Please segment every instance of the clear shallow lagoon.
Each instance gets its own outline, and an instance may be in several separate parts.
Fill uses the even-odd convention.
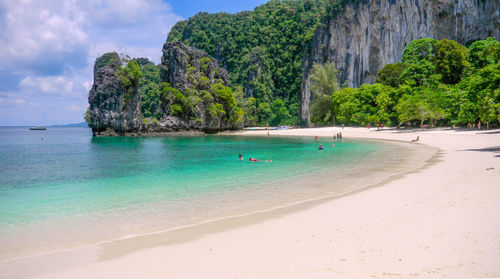
[[[216,219],[270,209],[321,197],[342,194],[383,180],[392,174],[407,171],[412,153],[420,152],[415,147],[403,144],[343,139],[343,143],[323,139],[317,142],[312,138],[216,136],[188,137],[128,137],[92,138],[90,128],[60,128],[50,127],[45,131],[31,131],[24,127],[0,127],[0,239],[1,261],[86,245],[201,223]],[[263,160],[272,159],[271,163],[247,161],[249,156]],[[318,143],[325,145],[324,151],[318,151]],[[238,159],[238,153],[243,153],[244,161]]]

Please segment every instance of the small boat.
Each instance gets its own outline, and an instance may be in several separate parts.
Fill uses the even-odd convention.
[[[28,129],[33,130],[46,130],[46,128],[42,126],[38,126],[36,127],[31,127]]]

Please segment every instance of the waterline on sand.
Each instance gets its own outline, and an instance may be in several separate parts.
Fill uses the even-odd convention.
[[[70,251],[77,248],[108,244],[146,237],[168,233],[235,218],[283,210],[342,196],[375,185],[382,183],[395,176],[414,171],[424,165],[426,161],[436,153],[436,149],[421,145],[412,145],[405,143],[370,140],[361,142],[378,145],[378,151],[345,165],[322,169],[305,174],[296,175],[283,179],[278,179],[259,183],[250,188],[234,189],[212,193],[205,193],[198,202],[190,203],[191,206],[196,205],[189,213],[193,215],[179,222],[169,222],[169,226],[165,226],[165,220],[156,215],[152,216],[146,223],[150,224],[161,223],[161,226],[150,226],[145,230],[137,230],[132,233],[101,241],[96,241],[82,245],[75,245],[43,252],[38,254],[48,254],[58,251]],[[119,218],[108,225],[111,227],[115,224],[126,223],[128,218]],[[154,210],[167,210],[160,205],[153,205]],[[15,260],[13,257],[4,262]],[[283,185],[287,185],[284,192]]]

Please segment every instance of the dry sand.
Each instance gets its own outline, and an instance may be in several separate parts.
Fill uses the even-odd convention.
[[[84,265],[72,267],[61,262],[59,271],[41,274],[40,278],[467,278],[500,277],[500,130],[489,132],[442,130],[402,132],[361,128],[346,128],[341,131],[346,138],[360,137],[408,141],[420,135],[420,143],[440,148],[439,155],[427,167],[387,182],[383,185],[317,204],[297,207],[286,211],[227,220],[211,228],[208,224],[202,234],[195,229],[168,236],[153,236],[148,239],[138,239],[97,249],[97,258]],[[330,136],[341,128],[320,128],[280,131],[271,131],[271,136],[288,135]],[[265,134],[265,131],[244,131],[245,135]]]

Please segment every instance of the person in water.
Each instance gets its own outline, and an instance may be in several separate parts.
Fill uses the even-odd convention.
[[[239,159],[242,160],[243,160],[243,157],[241,153],[239,155]]]
[[[324,146],[323,148],[322,144],[319,144],[319,150],[324,150]]]
[[[254,162],[259,162],[262,160],[259,160],[255,158],[249,157],[249,161]],[[264,162],[272,162],[272,160],[264,160],[266,161],[262,161]]]

